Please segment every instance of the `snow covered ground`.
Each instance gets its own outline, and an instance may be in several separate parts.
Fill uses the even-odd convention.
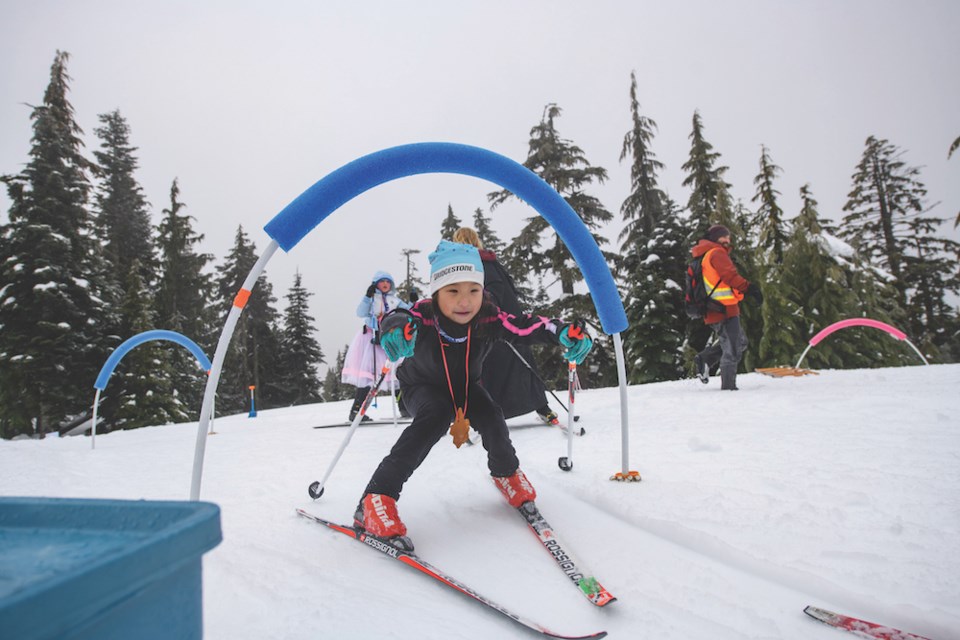
[[[617,389],[582,391],[577,402],[587,434],[574,442],[574,470],[560,471],[556,459],[567,452],[564,434],[548,427],[516,428],[512,434],[524,469],[539,492],[538,505],[559,536],[620,601],[598,611],[579,595],[489,481],[481,446],[457,448],[444,439],[407,485],[399,509],[422,556],[495,601],[562,634],[608,631],[611,638],[743,639],[748,638],[840,639],[852,636],[812,621],[801,612],[810,603],[937,639],[960,638],[960,364],[830,372],[799,378],[775,379],[753,374],[741,376],[739,393],[720,393],[718,380],[650,384],[629,388],[630,466],[644,476],[641,484],[609,482],[622,463]],[[311,427],[344,419],[348,403],[331,403],[218,418],[207,444],[201,499],[221,505],[224,542],[203,557],[205,637],[212,640],[325,638],[526,638],[532,634],[464,597],[346,538],[295,515],[295,506],[347,523],[366,481],[399,432],[393,425],[359,428],[317,502],[306,497],[306,485],[322,476],[347,430]],[[0,487],[4,495],[186,500],[189,493],[196,423],[100,435],[93,451],[88,437],[0,442]],[[389,417],[390,407],[383,399],[371,413]]]

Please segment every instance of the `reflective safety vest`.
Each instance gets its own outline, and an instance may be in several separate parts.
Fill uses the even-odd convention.
[[[715,248],[706,252],[702,261],[702,270],[704,286],[708,294],[712,291],[708,298],[719,302],[725,306],[734,306],[744,299],[744,295],[731,287],[730,285],[722,281],[717,271],[713,266],[710,260],[712,253],[723,249]]]

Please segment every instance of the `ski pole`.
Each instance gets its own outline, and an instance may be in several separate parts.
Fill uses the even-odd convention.
[[[560,405],[563,409],[569,413],[571,412],[567,407],[553,391],[547,388],[547,385],[539,375],[527,361],[516,349],[510,342],[504,341],[522,363],[536,378]],[[575,416],[573,420],[579,420],[579,416]]]
[[[562,471],[570,471],[573,467],[572,455],[574,424],[574,415],[575,395],[577,384],[577,364],[571,360],[568,364],[568,385],[570,410],[568,410],[567,439],[567,456],[559,458],[558,464]]]
[[[325,485],[333,470],[351,439],[353,434],[365,415],[366,411],[372,400],[377,394],[382,384],[390,370],[390,361],[386,361],[382,368],[380,376],[374,385],[370,388],[357,414],[354,418],[346,435],[325,474],[322,480],[311,483],[308,489],[309,496],[315,500],[319,498],[323,495]]]

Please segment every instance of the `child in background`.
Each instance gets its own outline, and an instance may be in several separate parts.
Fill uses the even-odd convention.
[[[386,355],[380,344],[380,321],[387,313],[398,308],[409,309],[411,305],[396,296],[393,278],[388,272],[378,271],[374,275],[364,297],[360,302],[356,311],[357,316],[364,318],[364,324],[355,336],[345,356],[341,377],[343,383],[357,386],[355,398],[349,414],[349,421],[353,421],[359,411],[366,396],[386,361]],[[382,384],[388,389],[395,378],[392,369]],[[365,415],[362,421],[370,421],[369,417]]]
[[[404,358],[397,372],[406,406],[413,419],[371,477],[355,514],[355,526],[410,552],[414,549],[396,507],[403,485],[439,440],[449,431],[457,448],[466,441],[471,423],[482,439],[493,481],[514,508],[534,500],[537,494],[521,470],[502,412],[480,383],[482,361],[495,341],[503,339],[519,343],[559,343],[566,348],[565,358],[580,364],[592,347],[592,341],[578,323],[565,324],[539,316],[515,315],[502,312],[484,296],[484,269],[476,247],[442,240],[429,258],[431,266],[430,298],[418,301],[410,311],[400,310],[387,315],[381,322],[382,344],[388,359],[395,362]]]

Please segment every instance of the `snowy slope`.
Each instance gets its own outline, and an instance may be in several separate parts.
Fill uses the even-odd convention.
[[[740,639],[853,637],[809,620],[801,611],[808,603],[855,615],[932,638],[960,638],[960,365],[822,372],[817,376],[776,380],[755,374],[740,377],[739,393],[718,392],[718,379],[705,386],[695,380],[630,387],[630,467],[644,475],[641,484],[615,484],[607,478],[620,469],[621,443],[617,389],[582,391],[577,400],[587,435],[574,441],[574,471],[563,473],[556,460],[567,452],[564,435],[547,427],[515,429],[512,434],[525,471],[538,490],[540,507],[559,535],[619,600],[602,611],[594,609],[574,589],[488,480],[483,449],[441,442],[407,485],[399,508],[421,555],[488,597],[562,634],[608,631],[612,638]],[[201,498],[221,505],[224,542],[204,557],[204,607],[206,639],[251,638],[524,638],[532,635],[435,582],[294,514],[297,506],[346,523],[370,474],[398,434],[393,425],[358,429],[319,501],[307,498],[306,485],[321,477],[347,430],[310,428],[345,418],[347,402],[219,418],[207,446]],[[3,495],[175,499],[188,497],[196,424],[157,427],[100,436],[93,451],[88,437],[0,443],[0,485]],[[375,413],[389,417],[391,407],[382,401]]]

